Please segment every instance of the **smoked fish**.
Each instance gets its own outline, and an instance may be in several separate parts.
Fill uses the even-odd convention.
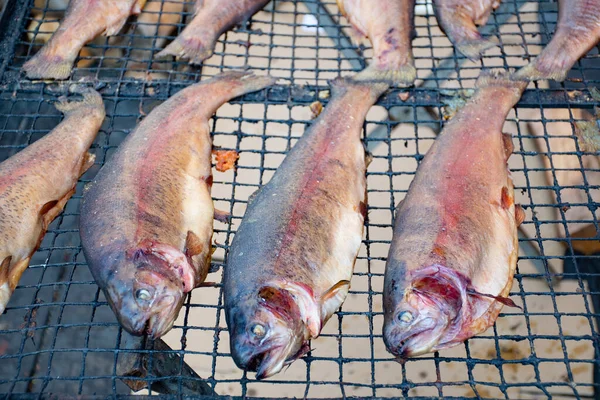
[[[267,4],[270,0],[196,0],[193,19],[179,35],[164,49],[155,56],[162,57],[171,55],[189,60],[190,64],[199,64],[213,54],[216,42],[219,36],[236,25],[243,23]]]
[[[65,114],[65,119],[48,134],[0,164],[0,315],[4,310],[24,271],[28,266],[31,257],[41,242],[48,226],[62,211],[65,205],[74,192],[78,179],[94,163],[94,156],[87,152],[96,137],[105,116],[105,111],[101,96],[92,89],[82,89],[83,100],[77,101],[60,100],[55,107]]]
[[[23,65],[27,77],[31,79],[52,79],[63,80],[69,78],[75,61],[82,48],[89,42],[102,33],[107,36],[111,36],[117,34],[130,16],[141,12],[146,0],[71,0],[63,20],[57,30],[39,52]]]
[[[478,80],[476,93],[446,126],[422,161],[406,196],[397,208],[393,238],[386,265],[383,295],[384,322],[383,333],[387,349],[397,357],[406,358],[454,346],[485,330],[494,323],[503,305],[515,305],[508,297],[512,285],[518,250],[518,226],[524,217],[522,209],[515,205],[513,186],[506,162],[512,151],[512,140],[501,132],[507,114],[518,101],[527,82],[509,80],[506,73],[484,73]]]
[[[184,300],[184,295],[203,282],[209,270],[211,258],[214,208],[210,193],[212,184],[211,163],[211,141],[208,120],[222,104],[239,95],[261,89],[273,83],[272,77],[261,77],[242,72],[229,72],[183,89],[151,112],[123,142],[112,157],[99,172],[84,195],[81,212],[80,229],[83,249],[91,271],[122,326],[133,335],[147,334],[153,339],[163,335],[172,327]]]
[[[533,61],[515,73],[515,78],[531,81],[542,79],[552,79],[558,81],[563,81],[574,64],[597,44],[600,40],[600,0],[559,0],[559,11],[557,27],[551,41]]]
[[[434,11],[438,22],[441,28],[459,52],[474,61],[478,60],[487,49],[498,45],[494,40],[484,39],[478,31],[476,27],[485,25],[492,11],[500,5],[501,0],[433,0],[434,6]]]
[[[366,114],[377,99],[388,87],[386,83],[359,82],[346,79],[332,81],[332,98],[325,109],[291,150],[268,184],[261,188],[251,201],[231,245],[224,275],[224,302],[233,359],[240,368],[255,372],[258,379],[271,376],[307,352],[309,340],[317,337],[325,323],[342,304],[348,292],[355,262],[361,242],[366,210],[366,154],[360,137]]]
[[[353,26],[357,40],[369,38],[373,47],[373,59],[369,67],[356,77],[364,79],[382,81],[402,86],[411,86],[416,78],[412,46],[412,41],[414,34],[414,16],[415,0],[337,0],[340,10]]]

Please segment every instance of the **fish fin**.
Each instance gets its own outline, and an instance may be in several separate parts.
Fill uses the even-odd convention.
[[[496,37],[492,37],[488,39],[481,37],[480,39],[476,39],[457,42],[455,46],[459,52],[468,58],[472,61],[476,61],[480,59],[485,51],[491,48],[497,47],[499,42]]]
[[[531,81],[535,81],[544,79],[549,80],[554,80],[558,82],[562,82],[566,79],[567,75],[573,64],[568,58],[569,54],[568,50],[563,52],[559,52],[558,59],[540,56],[536,57],[533,61],[518,70],[514,74],[514,78],[518,80]]]
[[[503,186],[501,190],[501,198],[500,203],[502,208],[504,209],[508,209],[514,204],[514,200],[509,193],[508,187],[504,186]]]
[[[353,45],[357,47],[359,47],[364,44],[368,36],[363,32],[357,28],[353,25],[348,29],[348,34]]]
[[[42,49],[28,61],[23,65],[23,69],[26,73],[26,77],[30,79],[47,79],[64,80],[70,77],[74,61],[70,59],[62,59],[56,60],[56,57],[51,57]]]
[[[199,237],[192,231],[188,231],[185,244],[185,250],[184,252],[187,257],[192,257],[202,253],[205,247]]]
[[[365,164],[367,168],[372,162],[374,158],[372,153],[370,152],[365,148]]]
[[[355,75],[353,79],[357,81],[384,82],[401,87],[405,87],[412,86],[416,78],[416,67],[412,64],[406,64],[401,66],[397,69],[381,69],[371,63],[367,68]]]
[[[252,204],[252,203],[256,198],[258,194],[259,190],[255,190],[249,197],[247,203],[248,206]]]
[[[513,79],[511,75],[507,71],[501,70],[483,70],[477,80],[476,85],[478,89],[490,87],[497,87],[512,88],[521,92],[526,88],[527,84],[526,82],[521,81]]]
[[[196,1],[193,7],[193,16],[197,15],[200,10],[204,7],[204,0],[196,0]]]
[[[368,215],[368,209],[367,205],[364,201],[360,201],[358,210],[361,215],[362,215],[364,221],[365,220],[366,222]]]
[[[468,288],[467,291],[468,294],[477,296],[490,298],[495,300],[507,306],[512,307],[518,308],[522,310],[524,309],[515,303],[510,298],[502,296],[496,296],[489,294],[479,292],[471,288]]]
[[[504,146],[505,154],[505,159],[508,160],[512,154],[514,150],[514,146],[511,135],[506,133],[502,133],[502,137]]]
[[[9,279],[10,263],[11,265],[12,256],[6,256],[0,265],[0,316],[4,311],[6,306],[12,294],[12,290],[10,290]]]
[[[69,100],[63,97],[61,97],[55,105],[56,109],[58,110],[67,116],[74,112],[90,107],[91,108],[98,108],[104,112],[104,106],[102,98],[99,93],[94,90],[90,88],[84,88],[79,91],[83,98],[82,100]]]
[[[524,221],[526,217],[526,216],[525,212],[521,206],[517,204],[516,206],[515,204],[515,218],[517,226],[517,227],[521,225]]]
[[[198,236],[193,231],[188,231],[187,234],[184,252],[190,264],[196,267],[197,275],[196,273],[195,287],[197,287],[203,283],[209,272],[211,265],[212,247],[211,245],[210,251],[204,251],[206,247]],[[205,252],[205,257],[198,259],[193,258]]]
[[[365,90],[364,96],[370,96],[374,103],[389,87],[389,83],[372,81],[364,79],[356,79],[360,73],[350,78],[337,78],[329,82],[331,88],[332,96],[339,96],[351,88],[364,88]]]
[[[6,256],[0,265],[0,282],[1,282],[5,281],[3,280],[8,277],[8,272],[12,258],[12,256]]]
[[[58,202],[58,200],[53,200],[44,204],[41,209],[40,212],[41,215],[45,215],[47,213],[53,208],[55,207]]]
[[[105,36],[113,36],[119,33],[129,18],[129,15],[126,16],[116,21],[111,25],[107,26],[105,30],[102,34]],[[132,12],[134,10],[135,4],[132,8]]]
[[[225,224],[229,224],[231,221],[231,215],[229,212],[216,209],[214,211],[214,219]]]
[[[42,217],[43,228],[44,232],[50,224],[62,211],[67,202],[72,196],[75,192],[75,186],[60,199],[48,202],[42,206],[42,209],[40,210],[40,214]],[[41,242],[42,237],[39,241]]]
[[[340,280],[324,293],[321,297],[321,312],[322,318],[326,321],[334,312],[338,310],[341,305],[346,297],[350,286],[350,280]]]
[[[146,4],[147,0],[137,0],[133,5],[131,10],[131,14],[136,15],[140,14],[141,13],[143,9],[145,4]]]
[[[177,58],[188,59],[190,64],[200,64],[205,60],[211,57],[214,51],[214,40],[205,40],[198,36],[199,37],[186,38],[179,35],[167,46],[163,50],[156,54],[155,58],[161,58],[171,55],[177,57]]]
[[[30,256],[25,258],[10,265],[13,257],[6,257],[0,266],[0,275],[4,275],[4,277],[0,278],[0,314],[2,314],[16,286],[22,275],[29,265]],[[7,262],[7,258],[11,259]],[[8,265],[8,268],[3,268]]]
[[[79,176],[83,175],[90,167],[94,164],[96,156],[92,153],[86,152],[82,160],[81,167],[79,172]]]

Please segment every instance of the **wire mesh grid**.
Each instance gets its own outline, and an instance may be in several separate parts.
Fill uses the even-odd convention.
[[[520,239],[521,253],[511,295],[524,310],[505,308],[493,328],[455,348],[398,363],[385,351],[381,335],[383,271],[391,237],[394,206],[404,197],[420,161],[433,142],[445,116],[465,99],[482,67],[518,67],[540,51],[540,44],[549,41],[556,18],[556,3],[507,1],[492,15],[483,31],[498,36],[502,47],[488,52],[479,63],[470,62],[454,52],[425,3],[416,17],[415,55],[418,74],[417,88],[390,90],[370,112],[365,123],[365,142],[374,159],[368,167],[368,218],[348,300],[311,345],[312,352],[273,378],[261,382],[237,369],[231,360],[220,287],[221,269],[250,195],[267,181],[311,121],[310,103],[318,100],[327,104],[326,80],[359,70],[370,56],[369,47],[356,52],[348,38],[348,25],[333,1],[275,1],[244,26],[221,36],[214,55],[200,67],[189,67],[185,62],[150,58],[183,28],[190,4],[173,1],[149,1],[143,13],[114,38],[99,38],[82,51],[70,81],[63,83],[30,82],[20,77],[20,65],[38,50],[61,16],[62,1],[44,0],[8,6],[10,24],[1,40],[11,46],[0,64],[0,161],[49,132],[62,118],[51,104],[76,82],[96,86],[104,96],[107,117],[91,151],[96,154],[96,164],[84,175],[66,209],[51,226],[0,321],[0,392],[9,395],[54,393],[112,395],[130,393],[117,372],[116,360],[131,351],[122,344],[124,335],[87,268],[81,249],[77,227],[82,190],[130,131],[151,109],[185,86],[229,68],[249,68],[281,78],[280,85],[223,105],[211,122],[215,147],[235,150],[241,155],[236,169],[214,175],[213,194],[216,208],[232,213],[231,225],[215,222],[214,272],[207,279],[218,284],[191,292],[172,331],[162,338],[201,378],[178,374],[137,378],[148,382],[175,381],[175,393],[184,394],[187,381],[202,379],[219,395],[280,397],[423,396],[503,398],[587,398],[600,389],[592,377],[599,346],[593,297],[600,292],[592,266],[600,257],[578,252],[597,239],[600,165],[596,153],[583,152],[575,138],[573,122],[588,118],[600,76],[597,48],[575,66],[567,82],[548,89],[533,83],[507,121],[505,131],[512,134],[515,149],[509,163],[515,183],[515,194],[527,213]],[[150,364],[158,353],[146,349]],[[592,234],[576,237],[591,226]]]

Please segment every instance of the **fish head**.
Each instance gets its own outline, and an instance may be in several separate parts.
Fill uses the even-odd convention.
[[[460,329],[463,315],[463,305],[466,301],[466,282],[458,273],[446,267],[436,265],[419,270],[413,274],[408,284],[404,290],[404,295],[394,308],[388,311],[384,317],[384,339],[386,346],[391,353],[402,359],[431,352],[441,348],[455,337]]]
[[[183,303],[184,295],[182,284],[176,278],[164,260],[157,258],[144,258],[143,260],[125,257],[117,267],[118,278],[107,280],[105,291],[108,301],[122,326],[130,333],[134,335],[142,335],[146,334],[153,339],[159,338],[171,329]]]
[[[239,368],[249,371],[255,371],[257,379],[267,378],[279,372],[282,368],[308,352],[308,336],[307,328],[302,319],[302,313],[293,295],[287,290],[271,286],[265,286],[256,293],[248,295],[244,301],[237,302],[228,312],[228,324],[230,331],[230,340],[232,356]]]

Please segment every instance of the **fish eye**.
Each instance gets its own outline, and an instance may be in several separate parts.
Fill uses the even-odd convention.
[[[261,338],[265,336],[266,332],[266,328],[262,325],[257,323],[252,326],[251,329],[252,334],[258,338]]]
[[[136,298],[140,300],[147,301],[151,299],[151,295],[149,291],[146,289],[138,289],[135,294]]]
[[[399,313],[397,317],[397,318],[401,323],[406,324],[410,323],[413,319],[413,316],[411,312],[407,311],[402,311],[404,312]]]

